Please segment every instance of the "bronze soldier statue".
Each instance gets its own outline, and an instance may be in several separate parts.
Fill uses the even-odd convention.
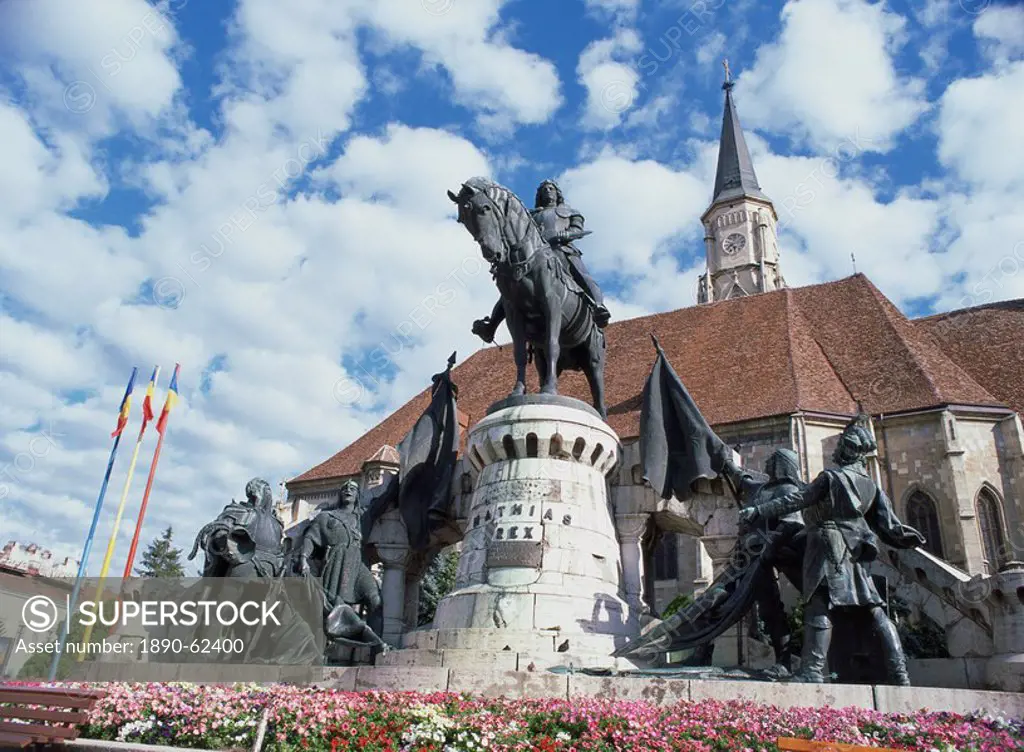
[[[761,520],[773,520],[802,509],[807,527],[807,537],[803,568],[803,592],[805,601],[804,644],[798,681],[822,683],[825,678],[833,615],[840,609],[867,609],[880,636],[887,671],[892,683],[909,686],[905,655],[895,626],[888,617],[866,566],[878,555],[878,538],[894,548],[912,548],[924,544],[924,538],[918,531],[900,522],[887,496],[869,476],[864,458],[878,448],[866,426],[866,416],[858,416],[842,433],[832,457],[838,468],[825,470],[804,489],[740,512],[740,524],[753,524]]]
[[[283,563],[282,535],[283,525],[274,512],[271,487],[264,479],[254,478],[245,485],[246,501],[232,502],[226,506],[217,519],[203,527],[197,535],[188,560],[192,560],[201,547],[206,555],[202,577],[277,577],[282,573]]]
[[[542,238],[565,259],[572,277],[583,290],[594,309],[594,323],[603,329],[610,321],[610,313],[604,305],[603,292],[584,265],[581,252],[573,243],[588,234],[584,229],[584,218],[582,214],[565,204],[562,192],[553,180],[545,180],[538,187],[535,198],[535,207],[530,213],[540,230]],[[494,307],[491,315],[475,322],[471,330],[486,342],[492,342],[497,328],[506,319],[503,304],[500,299]]]
[[[765,520],[740,526],[740,541],[748,541],[757,530],[771,542],[762,556],[765,566],[755,585],[755,607],[767,630],[777,664],[789,669],[791,632],[775,571],[781,572],[800,590],[802,550],[800,545],[804,524],[801,512],[795,511],[775,520]],[[731,458],[726,459],[723,470],[738,493],[744,506],[756,508],[801,490],[807,485],[800,478],[799,459],[796,453],[788,449],[776,449],[765,462],[764,475],[741,469]]]
[[[364,616],[376,612],[381,605],[381,595],[376,581],[363,559],[361,521],[356,505],[359,491],[356,483],[350,480],[342,486],[337,506],[322,508],[311,521],[303,534],[298,563],[300,574],[318,576],[324,591],[325,628],[329,637],[346,639],[385,647],[384,643],[357,613],[353,607],[364,606]]]

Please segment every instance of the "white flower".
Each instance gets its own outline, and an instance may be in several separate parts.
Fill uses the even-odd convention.
[[[117,741],[124,742],[130,737],[134,735],[140,735],[154,727],[156,723],[151,719],[139,720],[130,722],[124,725],[119,731],[117,737]]]

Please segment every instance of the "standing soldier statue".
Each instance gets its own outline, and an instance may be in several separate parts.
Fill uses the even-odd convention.
[[[772,520],[802,509],[807,531],[806,549],[803,564],[803,593],[805,601],[804,643],[798,680],[813,683],[824,682],[833,616],[847,609],[867,609],[880,636],[887,671],[892,683],[909,686],[905,655],[895,626],[888,617],[867,567],[878,555],[877,538],[896,548],[912,548],[924,544],[924,538],[918,531],[901,523],[893,510],[891,502],[868,474],[865,458],[878,448],[866,426],[866,416],[859,416],[843,430],[832,457],[838,468],[825,470],[804,489],[756,506],[744,508],[740,513],[740,525]]]
[[[363,559],[363,543],[360,517],[357,507],[359,492],[358,484],[349,479],[342,487],[336,504],[321,509],[312,520],[302,536],[298,562],[299,575],[317,577],[322,585],[324,597],[325,629],[329,637],[386,648],[385,644],[366,621],[376,615],[381,606],[381,594],[376,581]],[[361,617],[356,610],[360,606],[365,611]]]
[[[800,537],[804,530],[804,522],[800,512],[796,511],[773,520],[761,519],[756,526],[740,525],[740,541],[749,541],[754,527],[758,527],[769,543],[762,557],[766,565],[756,583],[754,603],[757,615],[763,620],[774,652],[776,663],[790,670],[790,628],[775,571],[781,571],[794,586],[800,589],[800,572],[802,552]],[[739,466],[730,458],[726,459],[723,470],[740,496],[744,507],[759,507],[803,490],[805,486],[800,476],[799,456],[792,450],[781,448],[775,450],[766,461],[763,475],[745,470]]]
[[[603,329],[610,321],[610,313],[604,305],[603,293],[583,263],[581,251],[574,245],[575,241],[590,233],[584,229],[584,216],[566,204],[560,189],[553,180],[545,180],[538,187],[535,198],[535,208],[530,212],[544,240],[564,257],[572,277],[583,290],[593,308],[595,325]],[[501,299],[494,307],[491,315],[474,323],[472,331],[486,342],[492,342],[498,326],[506,317]]]

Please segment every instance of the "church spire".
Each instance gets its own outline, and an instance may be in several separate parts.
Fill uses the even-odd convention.
[[[767,200],[760,188],[732,96],[732,90],[735,84],[731,79],[728,60],[724,60],[725,78],[722,88],[725,92],[725,102],[720,142],[719,155],[712,204],[744,196]]]
[[[733,84],[727,59],[724,80],[725,103],[717,169],[712,202],[701,218],[705,231],[707,270],[699,279],[698,301],[704,303],[747,296],[786,287],[780,271],[777,232],[777,214],[772,202],[761,190],[739,121],[732,95]]]

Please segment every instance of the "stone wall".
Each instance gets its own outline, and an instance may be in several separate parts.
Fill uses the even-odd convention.
[[[932,411],[908,416],[898,416],[875,420],[875,430],[879,440],[882,463],[882,480],[900,515],[906,514],[908,500],[915,491],[921,491],[935,501],[938,509],[944,559],[972,574],[986,574],[985,558],[975,503],[982,488],[989,488],[995,495],[1001,508],[1001,524],[1004,541],[1009,539],[1008,523],[1020,519],[1020,471],[1015,460],[1014,431],[1007,429],[1005,420],[949,411]]]

